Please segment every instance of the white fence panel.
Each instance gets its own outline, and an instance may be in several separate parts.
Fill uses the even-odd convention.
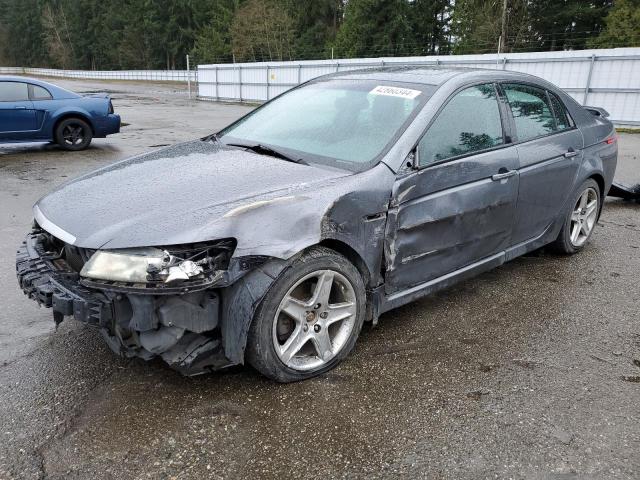
[[[0,67],[0,74],[11,74],[30,75],[61,78],[93,79],[112,80],[121,80],[156,81],[178,82],[197,81],[197,74],[195,71],[177,70],[136,70],[102,71],[68,70],[37,68],[6,67]]]
[[[22,74],[24,69],[19,67],[0,67],[0,74],[7,75],[9,75]]]
[[[258,63],[203,65],[198,66],[198,98],[208,100],[247,101],[266,101],[299,84],[325,74],[371,67],[394,65],[432,65],[513,70],[538,76],[559,86],[581,103],[603,107],[610,112],[612,119],[619,124],[640,125],[640,48],[619,48],[594,50],[551,52],[418,57],[401,57]]]

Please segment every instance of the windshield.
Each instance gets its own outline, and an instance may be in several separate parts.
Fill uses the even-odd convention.
[[[337,79],[312,83],[288,92],[261,107],[221,132],[219,136],[223,144],[260,145],[274,147],[306,162],[321,162],[360,171],[377,162],[379,156],[391,146],[433,91],[434,87],[426,85],[404,84],[393,82],[365,80],[356,81]]]

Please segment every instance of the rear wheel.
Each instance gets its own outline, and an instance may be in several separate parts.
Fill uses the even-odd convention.
[[[582,249],[588,241],[595,227],[600,209],[600,203],[601,199],[599,186],[594,180],[590,179],[582,184],[574,196],[573,200],[570,204],[570,210],[567,212],[564,224],[560,232],[558,237],[552,245],[555,250],[561,253],[570,254],[576,253]]]
[[[365,313],[365,289],[360,273],[346,258],[327,248],[316,248],[302,255],[273,284],[257,311],[250,329],[247,348],[247,358],[250,364],[265,376],[281,382],[290,382],[310,378],[330,370],[346,357],[352,349],[362,327]]]
[[[90,144],[92,140],[92,131],[90,125],[84,120],[77,118],[67,118],[58,124],[55,134],[56,143],[66,150],[77,151],[86,149]]]

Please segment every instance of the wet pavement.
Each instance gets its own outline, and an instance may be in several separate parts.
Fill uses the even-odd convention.
[[[120,135],[97,140],[87,152],[68,153],[51,146],[0,145],[0,478],[100,479],[191,478],[523,478],[546,479],[599,478],[640,478],[640,206],[609,199],[590,245],[578,256],[562,257],[542,252],[521,258],[470,281],[384,315],[376,328],[365,327],[353,354],[336,370],[310,381],[288,385],[273,384],[248,368],[185,379],[160,362],[116,359],[96,331],[67,319],[56,331],[49,310],[39,308],[20,293],[15,280],[14,252],[31,223],[31,205],[54,186],[95,168],[138,153],[210,133],[249,110],[247,106],[188,101],[182,89],[156,84],[58,81],[78,91],[110,91],[126,125]],[[619,180],[629,183],[640,182],[640,135],[621,134]]]

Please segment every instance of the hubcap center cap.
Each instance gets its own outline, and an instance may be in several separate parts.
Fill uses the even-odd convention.
[[[306,311],[305,320],[309,323],[313,323],[317,320],[317,316],[315,312],[313,311],[308,311],[307,313]]]

